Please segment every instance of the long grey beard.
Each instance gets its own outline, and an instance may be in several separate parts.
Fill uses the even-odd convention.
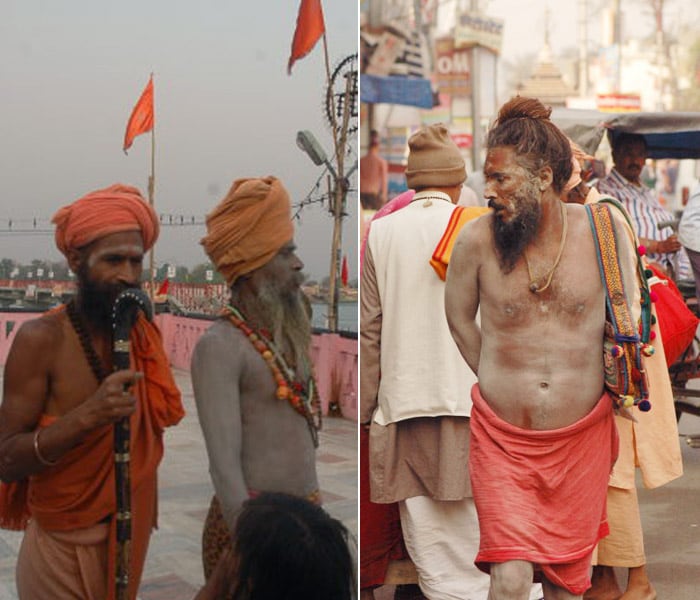
[[[304,299],[300,290],[293,293],[280,292],[274,282],[266,282],[259,289],[253,302],[254,306],[245,306],[248,302],[239,305],[245,316],[254,315],[261,325],[270,331],[274,341],[287,360],[295,366],[296,374],[300,381],[306,381],[312,373],[312,368],[310,356],[311,330],[311,324]]]

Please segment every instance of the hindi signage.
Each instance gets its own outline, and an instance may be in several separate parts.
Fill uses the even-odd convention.
[[[455,48],[461,49],[477,46],[486,48],[496,53],[500,53],[501,48],[504,23],[503,19],[488,16],[478,13],[465,13],[459,16],[459,22],[455,29]]]

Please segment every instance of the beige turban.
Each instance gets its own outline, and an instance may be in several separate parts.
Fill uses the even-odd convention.
[[[294,227],[291,218],[290,196],[277,178],[270,176],[265,178],[236,180],[227,195],[206,218],[207,234],[201,241],[207,254],[229,285],[233,284],[237,278],[264,265],[274,257],[281,247],[293,239]]]
[[[115,233],[129,231],[139,231],[143,238],[144,250],[150,249],[158,238],[159,230],[159,221],[154,209],[147,203],[136,188],[120,184],[115,184],[110,187],[92,192],[70,204],[61,208],[54,214],[52,221],[56,226],[55,239],[58,249],[66,256],[71,249],[78,249],[104,236]]]

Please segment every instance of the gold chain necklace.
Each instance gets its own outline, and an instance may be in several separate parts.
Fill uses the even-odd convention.
[[[546,280],[543,286],[539,287],[532,273],[526,250],[524,252],[524,256],[530,281],[529,288],[531,292],[536,294],[544,292],[550,286],[553,276],[553,274],[557,267],[563,254],[568,229],[567,212],[563,202],[560,201],[562,220],[562,233],[560,245],[555,261],[553,265],[546,276]]]

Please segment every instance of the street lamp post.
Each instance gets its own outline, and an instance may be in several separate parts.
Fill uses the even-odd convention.
[[[342,161],[337,172],[330,162],[325,152],[312,133],[308,130],[298,131],[296,140],[298,147],[306,153],[317,166],[325,165],[331,174],[333,181],[329,188],[329,211],[333,214],[334,222],[332,241],[330,271],[328,295],[328,305],[327,328],[334,333],[338,328],[338,307],[339,297],[338,274],[340,267],[340,254],[342,235],[342,219],[344,215],[345,197],[347,189],[347,180],[341,176],[342,166]]]
[[[345,150],[347,143],[347,135],[350,117],[350,98],[353,92],[353,81],[352,77],[347,77],[340,130],[336,128],[335,113],[332,113],[334,144],[337,171],[332,165],[323,149],[310,131],[306,130],[299,131],[296,139],[298,147],[306,153],[316,165],[325,164],[332,176],[334,182],[329,187],[330,211],[333,215],[334,220],[329,283],[327,328],[332,332],[336,332],[338,328],[339,277],[341,265],[342,220],[345,215],[346,194],[349,187],[348,178],[354,167],[346,175],[344,169]]]

